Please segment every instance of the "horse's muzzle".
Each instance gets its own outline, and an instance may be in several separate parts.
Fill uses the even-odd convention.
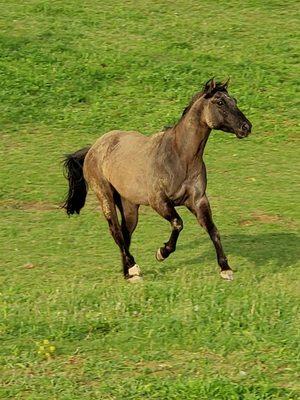
[[[240,139],[247,137],[251,132],[252,124],[249,122],[244,122],[241,126],[241,128],[236,132],[236,136]]]

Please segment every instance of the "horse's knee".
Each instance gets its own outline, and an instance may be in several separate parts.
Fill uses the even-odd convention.
[[[171,225],[172,223],[172,228],[177,231],[179,232],[182,231],[183,227],[183,222],[181,218],[176,218],[172,221]]]

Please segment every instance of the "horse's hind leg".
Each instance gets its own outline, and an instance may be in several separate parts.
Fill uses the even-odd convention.
[[[131,241],[131,237],[137,225],[138,221],[138,212],[139,206],[118,195],[116,199],[116,203],[120,211],[121,217],[121,228],[125,242],[128,248],[130,248]]]
[[[101,207],[104,215],[108,223],[111,234],[113,237],[120,250],[122,259],[124,277],[130,281],[135,281],[140,279],[140,270],[129,250],[128,240],[125,239],[118,219],[114,197],[114,190],[109,183],[109,182],[103,179],[99,185],[93,186],[93,188],[100,202]]]
[[[155,205],[151,204],[152,208],[160,214],[164,218],[170,222],[172,231],[169,239],[164,245],[164,246],[159,248],[156,253],[156,258],[158,261],[162,261],[167,258],[170,254],[176,250],[176,244],[180,233],[183,228],[183,222],[179,215],[171,204],[166,202]]]

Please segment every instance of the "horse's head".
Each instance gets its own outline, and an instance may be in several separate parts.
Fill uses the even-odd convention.
[[[247,137],[251,131],[252,125],[242,112],[238,109],[236,99],[230,96],[227,91],[228,81],[222,84],[216,83],[214,79],[210,79],[205,85],[203,93],[203,117],[206,123],[211,129],[215,129],[233,133],[239,138]]]

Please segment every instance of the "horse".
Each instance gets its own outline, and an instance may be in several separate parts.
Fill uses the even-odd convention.
[[[130,251],[131,238],[138,222],[138,213],[140,205],[149,206],[170,223],[171,233],[168,241],[156,251],[156,260],[162,262],[175,251],[178,238],[183,228],[183,222],[175,208],[183,205],[196,217],[198,222],[207,232],[215,248],[221,279],[233,280],[233,273],[223,249],[219,232],[213,220],[209,201],[206,194],[207,178],[205,164],[203,160],[204,149],[212,129],[235,134],[240,139],[247,137],[251,131],[252,125],[237,106],[237,100],[228,94],[228,81],[221,83],[212,78],[204,86],[202,90],[195,95],[184,110],[180,119],[174,126],[149,136],[133,131],[114,130],[104,134],[91,146],[84,148],[66,156],[64,162],[69,188],[63,207],[69,216],[75,213],[79,214],[85,203],[88,187],[94,191],[97,197],[113,238],[120,249],[125,279],[132,283],[142,279],[141,270]],[[117,208],[120,213],[120,222],[118,217]]]

